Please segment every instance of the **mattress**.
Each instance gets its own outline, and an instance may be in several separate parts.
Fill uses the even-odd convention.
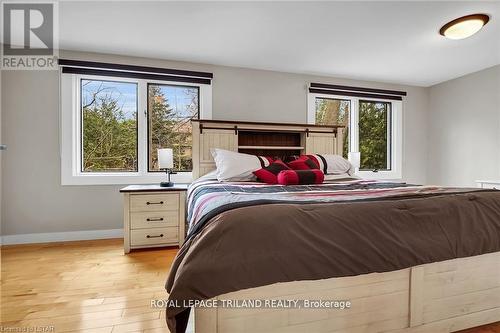
[[[234,291],[282,282],[302,280],[314,280],[396,270],[427,263],[500,251],[500,191],[476,189],[450,188],[353,179],[338,180],[318,185],[282,186],[248,182],[222,183],[205,176],[188,189],[188,235],[175,260],[166,284],[171,306],[167,307],[167,323],[172,332],[184,332],[189,312],[183,301],[203,300]]]

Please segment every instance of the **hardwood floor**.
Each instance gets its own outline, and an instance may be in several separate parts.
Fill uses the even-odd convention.
[[[66,332],[70,331],[96,333],[139,332],[168,332],[165,322],[165,311],[150,306],[151,299],[166,299],[167,295],[164,286],[170,266],[178,249],[145,250],[133,252],[127,255],[123,255],[123,241],[119,239],[108,240],[86,241],[29,245],[5,246],[1,248],[1,321],[4,332],[7,327],[17,328],[26,327],[46,327],[45,332]],[[500,323],[479,328],[467,330],[461,333],[500,333]]]
[[[54,326],[54,332],[74,331],[103,333],[116,332],[167,332],[164,310],[149,307],[152,299],[166,299],[167,295],[164,286],[169,268],[178,249],[168,249],[134,252],[128,255],[123,255],[123,241],[119,239],[107,240],[74,242],[2,247],[2,271],[1,320],[3,326],[16,327]]]

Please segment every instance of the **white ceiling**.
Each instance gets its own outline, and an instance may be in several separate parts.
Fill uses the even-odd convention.
[[[428,86],[486,68],[500,63],[500,2],[463,1],[459,2],[223,2],[130,2],[125,1],[103,2],[77,2],[60,2],[60,45],[62,49],[110,53],[289,72],[314,74],[424,86]],[[488,13],[491,17],[490,23],[477,35],[461,41],[446,40],[438,34],[439,28],[448,21],[471,13]]]

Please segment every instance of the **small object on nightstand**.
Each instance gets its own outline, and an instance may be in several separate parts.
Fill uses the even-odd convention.
[[[158,185],[130,185],[120,190],[124,195],[124,252],[127,253],[132,249],[183,245],[185,234],[185,215],[186,193],[188,184],[177,184],[170,187],[162,187]]]
[[[174,186],[174,183],[170,181],[170,176],[171,174],[175,174],[177,173],[173,171],[173,150],[169,148],[164,148],[166,149],[158,149],[158,160],[159,168],[166,171],[168,181],[166,182],[161,182],[160,185],[162,187],[170,187]]]

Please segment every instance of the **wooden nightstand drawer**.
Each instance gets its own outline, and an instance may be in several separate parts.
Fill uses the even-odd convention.
[[[150,194],[130,195],[130,211],[133,212],[158,211],[174,210],[177,211],[179,210],[179,196],[176,192],[171,194]]]
[[[124,252],[128,253],[133,249],[148,248],[177,245],[181,246],[183,244],[185,235],[185,211],[187,184],[176,184],[175,186],[169,187],[161,187],[157,185],[130,185],[120,190],[124,195]]]
[[[160,244],[177,244],[178,240],[178,227],[166,227],[162,228],[158,228],[142,229],[131,230],[131,246],[155,245]]]
[[[176,228],[179,224],[179,211],[173,210],[171,211],[147,212],[134,212],[130,213],[130,223],[131,229],[142,229],[146,228],[167,227],[171,226]]]

